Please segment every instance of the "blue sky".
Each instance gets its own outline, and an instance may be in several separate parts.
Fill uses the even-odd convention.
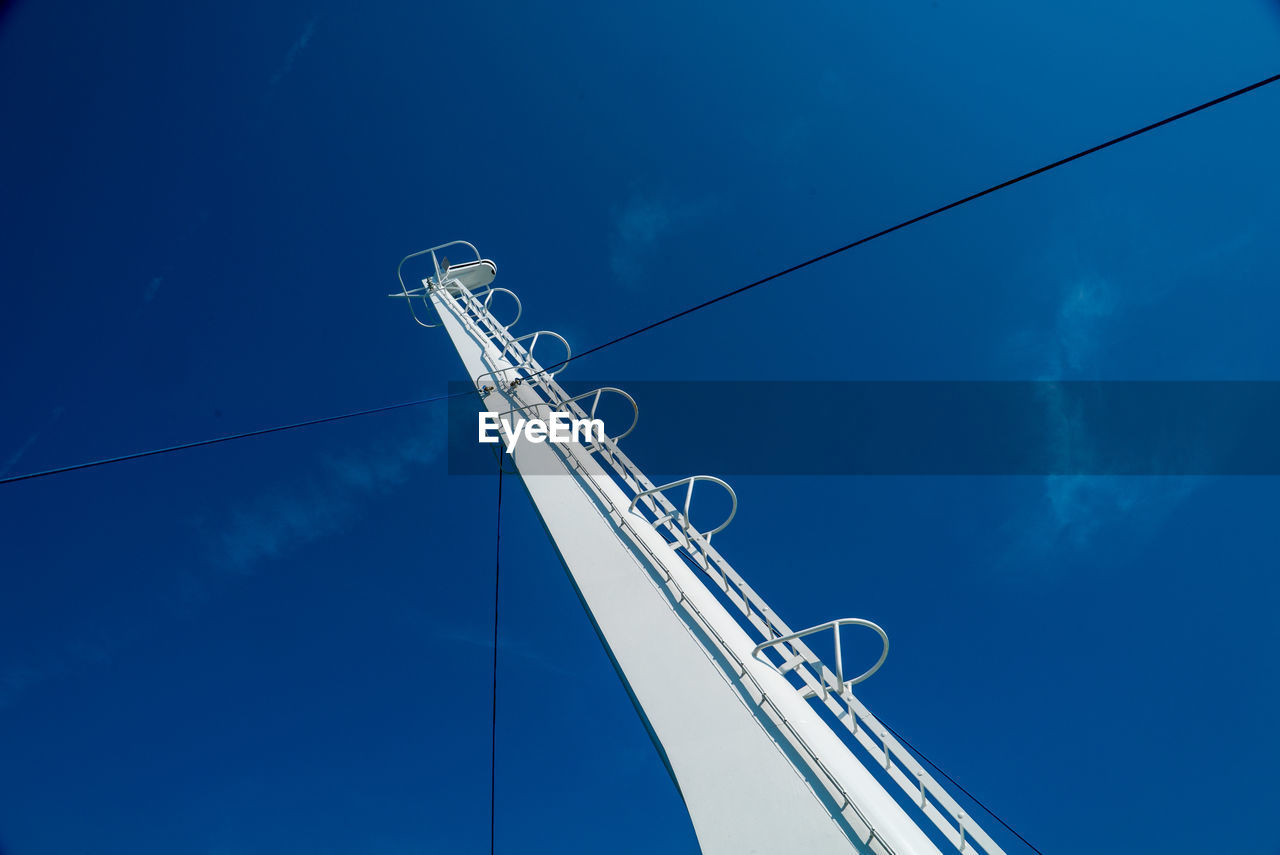
[[[0,471],[10,474],[440,393],[462,370],[445,337],[417,328],[387,294],[403,254],[456,237],[476,242],[525,301],[524,329],[554,328],[580,349],[982,187],[1277,72],[1280,5],[820,3],[784,12],[774,4],[513,5],[133,4],[123,9],[27,0],[0,17],[0,275],[8,302],[0,317]],[[487,836],[494,479],[445,474],[442,413],[428,407],[0,488],[0,849],[5,853],[484,852]],[[1046,852],[1280,852],[1274,824],[1277,690],[1276,480],[1269,478],[735,478],[742,511],[716,545],[793,626],[856,614],[887,627],[894,650],[863,700]],[[1271,87],[817,266],[572,365],[573,379],[1280,379],[1275,341],[1280,89]],[[696,852],[688,817],[521,492],[504,503],[498,845],[505,852]],[[691,416],[645,411],[639,430]]]

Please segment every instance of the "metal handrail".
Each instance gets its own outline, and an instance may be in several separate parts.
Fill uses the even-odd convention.
[[[678,515],[683,521],[682,527],[687,537],[696,536],[704,542],[709,544],[711,537],[728,527],[736,515],[738,504],[736,493],[727,482],[714,476],[704,475],[693,475],[658,487],[654,487],[636,494],[628,507],[628,512],[633,512],[638,501],[647,496],[662,493],[666,490],[684,484],[688,484],[682,511],[678,512],[673,509],[665,515],[651,522],[655,525],[674,518]],[[732,504],[728,517],[717,527],[705,532],[701,532],[693,528],[689,512],[694,484],[698,481],[708,481],[720,485],[729,493]]]
[[[834,620],[776,638],[757,645],[752,652],[752,657],[773,667],[780,673],[784,674],[798,666],[802,660],[786,660],[781,666],[775,665],[766,657],[760,657],[762,651],[829,629],[833,630],[836,683],[836,692],[843,696],[847,687],[861,683],[878,671],[886,659],[889,649],[889,642],[887,634],[880,626],[868,620],[857,618],[846,618]],[[883,649],[879,658],[872,667],[854,679],[848,680],[844,678],[840,631],[841,626],[862,626],[874,630],[882,639]]]
[[[536,412],[538,407],[547,407],[549,412],[562,412],[562,407],[591,396],[596,396],[589,413],[580,407],[573,407],[576,413],[594,420],[601,395],[605,392],[612,392],[623,396],[633,407],[633,421],[626,431],[611,437],[605,437],[608,441],[615,444],[635,430],[638,423],[638,405],[632,396],[617,387],[601,387],[579,395],[563,399],[558,403],[540,400],[521,405],[497,414],[499,418],[517,412],[527,412],[530,407]],[[599,442],[593,440],[587,448],[593,452],[603,447]]]
[[[511,340],[500,352],[499,358],[505,357],[511,345],[518,344],[526,340],[532,340],[526,349],[526,360],[513,367],[520,368],[526,367],[534,361],[534,350],[541,335],[548,335],[557,339],[564,345],[566,352],[565,364],[571,359],[571,347],[565,338],[557,333],[547,330],[540,330]],[[549,372],[550,376],[553,376],[565,367],[562,363],[561,368]]]
[[[604,392],[611,392],[623,396],[633,407],[633,421],[626,431],[613,437],[608,437],[608,441],[615,444],[634,431],[638,424],[639,414],[638,404],[630,394],[616,387],[606,386],[563,400],[560,404],[564,405],[574,403],[590,396],[594,397],[590,411],[583,413],[594,420],[601,397]],[[600,447],[600,443],[593,443],[590,450],[595,450]]]
[[[517,356],[525,355],[520,362],[479,375],[474,381],[477,389],[483,389],[484,385],[482,381],[486,378],[493,378],[496,386],[498,375],[505,375],[509,372],[517,372],[537,363],[533,356],[533,349],[539,337],[544,334],[552,336],[560,340],[566,349],[566,353],[570,354],[569,342],[557,333],[547,330],[542,330],[514,339],[509,337],[498,357],[500,359],[504,358],[509,350]],[[512,389],[525,380],[535,381],[536,378],[546,377],[538,382],[544,385],[555,372],[546,373],[540,368],[535,372],[526,371],[525,377],[518,377],[509,384]],[[527,339],[532,339],[531,345],[527,350],[518,344]]]

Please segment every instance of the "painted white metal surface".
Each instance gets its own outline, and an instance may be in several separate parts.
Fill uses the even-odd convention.
[[[683,795],[704,853],[879,853],[883,855],[935,855],[940,849],[823,719],[822,707],[832,712],[880,768],[959,851],[1004,854],[854,697],[850,687],[870,674],[846,681],[842,666],[828,670],[800,639],[819,630],[870,623],[848,618],[793,634],[710,545],[710,537],[725,525],[702,533],[691,528],[687,511],[694,480],[655,487],[611,441],[586,444],[517,443],[512,457],[580,597]],[[437,276],[400,295],[433,306],[482,395],[483,404],[491,413],[547,413],[551,408],[586,416],[532,356],[539,341],[565,340],[547,331],[516,338],[487,312],[491,293],[474,294],[437,268]],[[726,609],[704,580],[709,578],[744,615],[745,624]],[[683,508],[672,505],[663,491],[685,485]]]

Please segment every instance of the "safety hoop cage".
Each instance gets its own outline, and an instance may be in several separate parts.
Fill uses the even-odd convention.
[[[781,674],[786,674],[807,660],[799,653],[790,658],[785,658],[782,663],[774,663],[762,654],[767,650],[776,651],[779,646],[795,640],[829,630],[833,632],[834,653],[836,682],[833,688],[843,697],[851,686],[861,683],[878,671],[886,659],[889,651],[889,642],[887,634],[880,626],[868,620],[857,618],[845,618],[831,621],[764,642],[756,646],[752,652],[752,657],[771,666]],[[871,667],[855,678],[845,679],[840,631],[842,626],[858,626],[873,629],[882,639],[882,651],[878,659]],[[827,684],[825,680],[821,688],[823,700],[826,699]],[[810,661],[809,665],[821,665],[820,661]]]
[[[605,392],[620,395],[631,405],[633,412],[632,422],[626,430],[613,436],[606,436],[606,440],[614,445],[634,431],[638,423],[639,414],[638,405],[630,394],[619,388],[605,386],[566,399],[556,406],[550,402],[541,400],[521,405],[498,414],[498,419],[518,412],[536,417],[540,417],[540,408],[546,407],[548,420],[552,413],[563,413],[571,417],[588,420],[596,419],[600,398]],[[605,447],[603,443],[593,440],[588,445],[584,446],[589,453],[594,453]],[[591,410],[585,410],[575,403],[586,398],[592,398]]]
[[[421,299],[424,307],[430,309],[428,295],[429,285],[411,290],[407,288],[403,278],[403,268],[405,263],[414,258],[430,254],[436,275],[432,281],[436,286],[442,286],[444,278],[436,252],[452,246],[464,246],[470,249],[478,262],[483,260],[477,248],[468,241],[455,240],[424,250],[412,253],[404,257],[397,266],[397,277],[402,289],[402,293],[389,296],[405,298],[413,318],[420,326],[427,328],[435,328],[441,325],[427,323],[419,318],[413,306],[414,298]],[[513,320],[507,327],[515,324]]]

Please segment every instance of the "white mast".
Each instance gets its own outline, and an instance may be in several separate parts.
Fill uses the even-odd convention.
[[[840,627],[871,628],[889,645],[883,630],[868,621],[844,618],[794,633],[709,543],[732,520],[738,501],[725,481],[700,475],[656,487],[617,446],[632,426],[598,442],[516,442],[511,456],[582,602],[683,797],[705,855],[876,853],[880,855],[940,855],[942,851],[1005,854],[855,697],[850,688],[878,669],[885,656],[859,677],[845,676],[840,649]],[[455,241],[407,257],[431,254],[436,275],[401,293],[422,326],[444,326],[489,412],[507,418],[548,418],[553,410],[584,419],[594,417],[601,396],[614,393],[636,405],[624,391],[608,388],[571,398],[533,356],[538,343],[556,340],[570,357],[568,342],[548,330],[515,337],[488,311],[496,293],[515,294],[491,285],[497,268],[466,241]],[[720,526],[702,533],[692,528],[688,513],[695,483],[727,489],[734,509]],[[826,632],[835,633],[835,668],[823,664],[802,638]],[[476,260],[451,267],[436,254],[455,245],[471,249]],[[424,323],[413,306],[419,301],[439,314],[440,324]],[[847,730],[843,740],[832,725]]]

